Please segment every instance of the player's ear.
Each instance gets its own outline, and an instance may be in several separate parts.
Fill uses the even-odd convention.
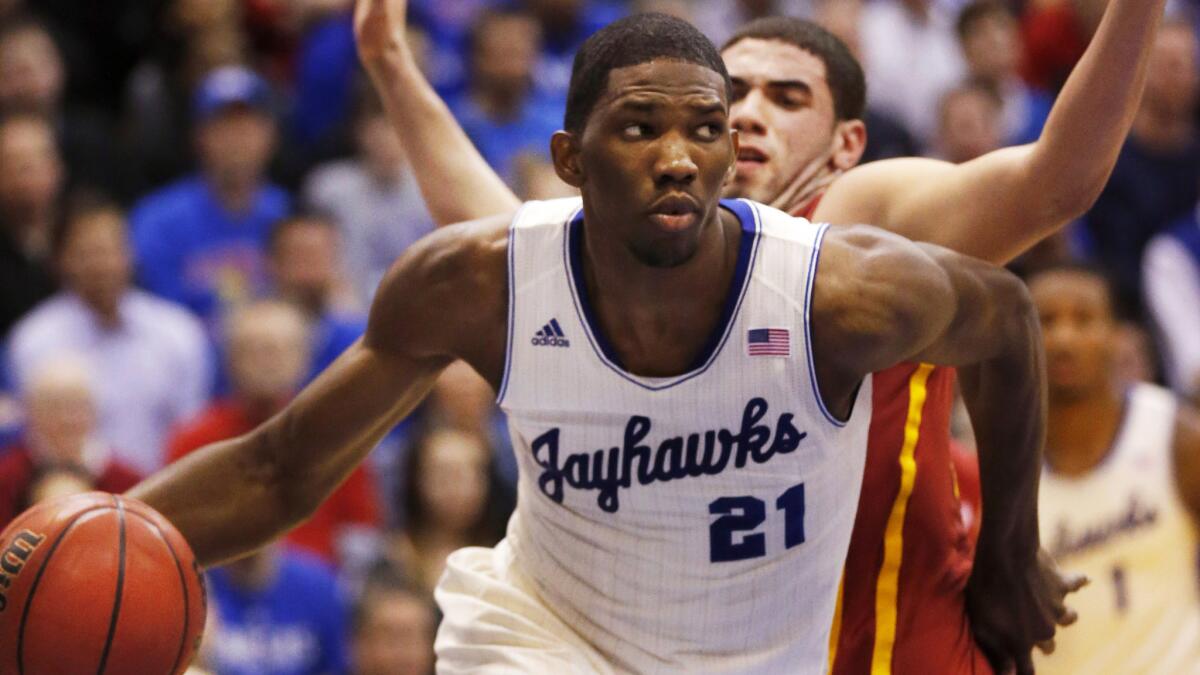
[[[582,187],[584,178],[580,156],[580,148],[575,135],[567,131],[558,131],[553,134],[550,144],[552,157],[555,170],[560,179],[569,185],[578,189]]]
[[[725,184],[731,182],[736,177],[737,163],[737,157],[740,145],[740,136],[736,129],[730,128],[732,155],[730,165],[725,178]]]
[[[854,119],[838,121],[834,131],[833,148],[830,160],[835,170],[840,171],[847,171],[857,165],[864,153],[867,141],[867,132],[863,120]]]

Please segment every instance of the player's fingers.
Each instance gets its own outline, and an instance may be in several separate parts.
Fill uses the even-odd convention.
[[[1078,618],[1077,612],[1073,609],[1066,607],[1063,612],[1058,615],[1056,620],[1058,625],[1061,627],[1069,626],[1076,622]]]
[[[1050,641],[1039,642],[1036,647],[1044,654],[1048,655],[1053,654],[1056,647],[1056,644],[1054,640],[1048,640]]]
[[[1090,583],[1090,579],[1085,574],[1069,574],[1064,577],[1064,585],[1067,593],[1072,593],[1078,591]]]

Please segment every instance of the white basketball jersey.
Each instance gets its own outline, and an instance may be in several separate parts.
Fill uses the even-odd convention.
[[[1197,592],[1197,537],[1191,519],[1179,497],[1174,476],[1173,449],[1176,403],[1172,393],[1151,385],[1137,385],[1128,394],[1125,416],[1109,457],[1084,477],[1065,477],[1046,469],[1041,478],[1039,513],[1042,542],[1064,570],[1087,574],[1091,583],[1067,599],[1080,616],[1076,625],[1058,631],[1055,653],[1047,657],[1035,651],[1037,672],[1050,674],[1177,675],[1200,673],[1200,596]]]
[[[672,378],[648,378],[627,373],[597,327],[580,266],[583,225],[579,198],[526,204],[510,232],[510,313],[508,359],[499,401],[507,414],[520,468],[518,506],[507,533],[517,564],[545,604],[619,669],[637,672],[818,673],[825,671],[831,620],[862,481],[871,398],[869,377],[846,424],[828,414],[816,390],[808,335],[812,287],[824,228],[747,200],[723,202],[743,224],[740,251],[723,318],[692,370]]]

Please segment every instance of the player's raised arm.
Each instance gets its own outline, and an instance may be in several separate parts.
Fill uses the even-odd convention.
[[[507,299],[505,240],[507,218],[442,229],[418,243],[397,262],[377,292],[366,333],[281,412],[247,435],[207,447],[154,475],[129,492],[161,512],[183,533],[202,564],[209,565],[254,551],[302,521],[349,475],[383,436],[422,400],[441,371],[454,359],[463,358],[493,380],[502,367]]]
[[[417,180],[425,202],[436,223],[442,225],[515,212],[521,203],[483,158],[454,118],[449,109],[421,73],[405,40],[407,0],[357,0],[354,20],[359,56],[379,95],[393,127],[397,133]]]
[[[993,262],[1005,263],[1089,209],[1104,187],[1131,126],[1144,88],[1149,53],[1166,0],[1112,0],[1088,49],[1066,83],[1036,144],[999,150],[962,165],[926,159],[899,159],[869,164],[848,173],[830,187],[814,218],[841,223],[873,222],[915,240],[931,242]]]
[[[984,506],[977,563],[968,590],[969,608],[979,598],[991,603],[972,613],[972,629],[995,663],[1015,662],[1020,673],[1028,672],[1031,647],[1053,637],[1055,622],[1070,620],[1061,600],[1071,587],[1039,558],[1037,491],[1046,422],[1044,355],[1036,311],[1023,282],[999,267],[931,245],[916,244],[877,229],[859,226],[830,232],[823,247],[814,291],[812,324],[816,369],[826,403],[835,413],[848,411],[856,382],[865,375],[905,361],[954,366],[976,366],[981,374],[976,383],[989,406],[985,419],[978,423]]]

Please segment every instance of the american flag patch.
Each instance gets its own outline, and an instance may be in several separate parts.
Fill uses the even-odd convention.
[[[749,329],[747,336],[747,352],[749,356],[790,356],[790,333],[788,329],[773,328]]]

